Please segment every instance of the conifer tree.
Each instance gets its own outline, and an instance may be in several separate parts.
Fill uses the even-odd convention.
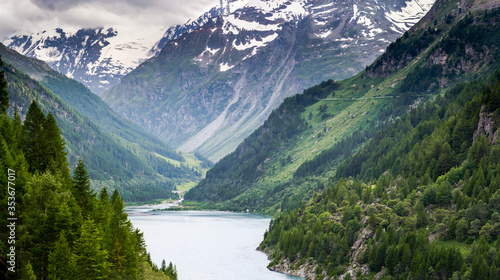
[[[80,158],[74,171],[73,178],[74,185],[73,190],[73,194],[78,204],[81,208],[84,216],[89,215],[92,211],[92,199],[94,196],[93,190],[92,192],[91,187],[89,176],[85,168],[84,162]]]
[[[13,148],[16,150],[21,150],[24,142],[23,135],[23,126],[21,118],[18,112],[18,111],[17,107],[14,107],[13,121],[12,126],[12,138]]]
[[[82,224],[80,238],[75,243],[75,257],[77,270],[76,279],[86,280],[89,279],[108,279],[110,264],[108,261],[108,252],[103,247],[102,234],[98,227],[95,224],[93,220],[89,219]]]
[[[133,231],[133,226],[129,220],[124,208],[123,202],[116,189],[115,190],[112,197],[112,213],[108,228],[107,239],[107,247],[110,253],[110,260],[115,270],[126,275],[137,275],[138,263],[136,243],[135,236],[131,234]]]
[[[55,174],[58,171],[62,171],[64,175],[62,176],[68,179],[69,175],[69,169],[66,160],[65,143],[62,137],[56,120],[51,112],[47,113],[46,121],[44,127],[44,136],[46,144],[45,151],[45,155],[48,159],[48,167],[51,172]]]
[[[94,212],[97,221],[101,222],[99,223],[104,227],[101,229],[105,230],[109,224],[109,222],[111,214],[111,206],[109,196],[106,187],[102,187],[101,192],[100,191],[98,201],[96,204],[96,208]]]
[[[24,152],[26,160],[29,166],[29,171],[32,173],[45,171],[47,166],[46,159],[44,152],[45,144],[43,130],[45,122],[45,115],[39,107],[35,100],[33,100],[28,110],[24,124]]]
[[[49,256],[49,265],[48,269],[49,275],[48,280],[54,280],[71,279],[74,277],[76,270],[75,262],[65,235],[61,232],[59,239],[56,243],[54,249]]]
[[[7,84],[5,80],[5,75],[4,71],[0,71],[0,113],[6,113],[9,107],[9,95],[7,89]],[[4,65],[2,60],[0,56],[0,68]]]
[[[23,272],[22,275],[21,279],[24,280],[36,280],[36,278],[35,274],[33,270],[33,268],[29,260],[25,267]]]

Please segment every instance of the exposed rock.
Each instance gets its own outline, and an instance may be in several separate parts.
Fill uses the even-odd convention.
[[[315,270],[316,272],[317,265],[315,264],[309,263],[307,262],[303,264],[298,268],[300,269],[291,269],[292,264],[296,265],[298,263],[292,263],[288,260],[286,259],[284,260],[283,260],[279,263],[273,266],[269,266],[268,268],[269,270],[283,273],[296,276],[303,277],[309,280],[310,279],[315,279],[316,275]]]
[[[473,136],[473,142],[475,142],[477,138],[483,135],[487,135],[490,142],[495,144],[497,142],[498,136],[493,130],[493,113],[488,113],[487,109],[485,104],[483,104],[480,111],[479,115],[480,119],[479,118],[478,126]],[[494,136],[496,135],[497,137]]]

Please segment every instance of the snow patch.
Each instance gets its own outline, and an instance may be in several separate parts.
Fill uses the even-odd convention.
[[[326,38],[333,32],[330,30],[325,31],[327,32],[323,32],[315,35],[321,38]]]
[[[276,31],[281,29],[281,27],[277,24],[261,24],[257,22],[251,22],[237,18],[234,14],[232,14],[228,16],[227,15],[226,22],[228,23],[235,28],[239,30],[256,31]]]
[[[219,63],[220,72],[224,72],[229,70],[232,69],[235,65],[230,66],[228,63],[221,63],[220,65]]]
[[[238,50],[240,51],[252,48],[260,48],[265,46],[276,39],[278,36],[277,32],[268,36],[260,38],[260,40],[256,39],[252,39],[248,42],[243,44],[236,44],[236,40],[233,41],[233,47]]]
[[[396,11],[391,11],[384,16],[395,26],[390,28],[401,34],[403,33],[420,20],[429,10],[432,6],[435,0],[413,0],[405,3],[407,5],[400,10]]]

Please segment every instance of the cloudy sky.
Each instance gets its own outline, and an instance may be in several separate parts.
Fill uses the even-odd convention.
[[[101,27],[114,27],[118,29],[140,29],[168,27],[173,25],[185,23],[189,19],[194,19],[221,2],[218,0],[0,0],[0,42],[14,32],[35,32],[58,27],[88,28]]]

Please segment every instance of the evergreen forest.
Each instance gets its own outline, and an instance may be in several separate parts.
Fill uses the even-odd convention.
[[[329,187],[298,208],[279,215],[272,223],[260,248],[273,256],[270,267],[283,266],[293,270],[305,265],[315,268],[316,278],[337,277],[342,275],[346,278],[367,279],[377,275],[378,279],[500,279],[500,148],[499,144],[500,102],[500,70],[487,78],[458,84],[431,102],[412,110],[378,133],[362,149],[339,165],[336,176],[331,178]]]
[[[176,268],[171,263],[167,266],[164,261],[160,267],[153,263],[145,248],[144,238],[141,232],[133,227],[125,211],[123,201],[116,189],[110,196],[105,186],[98,195],[91,187],[89,175],[85,166],[85,158],[79,158],[76,167],[71,171],[67,160],[66,143],[62,137],[54,115],[50,112],[45,114],[34,99],[30,105],[23,123],[16,107],[12,116],[8,114],[9,98],[3,70],[0,74],[0,151],[0,201],[5,207],[0,207],[1,231],[0,262],[2,279],[156,279],[177,279]]]

